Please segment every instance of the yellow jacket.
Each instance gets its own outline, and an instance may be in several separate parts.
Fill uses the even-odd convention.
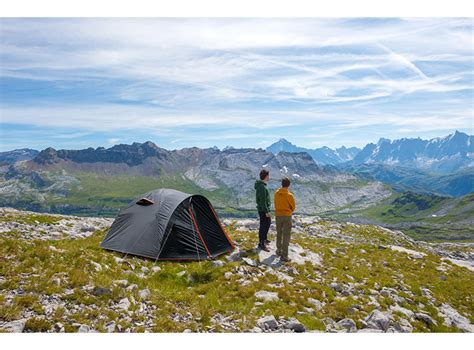
[[[275,212],[276,216],[291,216],[296,207],[295,200],[293,194],[286,188],[281,187],[277,190],[274,195],[274,200]]]

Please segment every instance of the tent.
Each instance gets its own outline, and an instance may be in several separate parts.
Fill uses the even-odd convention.
[[[150,258],[156,260],[194,260],[211,259],[219,255],[234,250],[234,245],[221,224],[210,202],[203,195],[192,195],[170,189],[159,189],[147,193],[131,202],[128,206],[121,210],[100,245],[104,249]]]

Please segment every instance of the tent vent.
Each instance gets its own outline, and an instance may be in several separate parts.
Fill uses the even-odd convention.
[[[139,205],[145,205],[143,206],[150,205],[154,204],[155,203],[151,200],[147,198],[142,198],[135,203]]]

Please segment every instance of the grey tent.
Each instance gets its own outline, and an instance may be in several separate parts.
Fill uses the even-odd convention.
[[[147,193],[131,202],[128,206],[121,210],[100,245],[104,249],[160,260],[194,260],[211,259],[219,255],[234,250],[234,245],[221,224],[210,202],[203,195],[192,195],[170,189],[159,189]]]

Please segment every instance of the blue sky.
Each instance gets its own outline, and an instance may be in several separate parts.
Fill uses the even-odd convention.
[[[444,136],[457,130],[473,134],[474,68],[473,18],[421,18],[221,19],[112,19],[4,19],[0,21],[0,112],[1,126],[0,151],[28,147],[38,149],[49,147],[75,149],[151,140],[162,147],[170,149],[194,146],[203,147],[266,147],[281,137],[300,146],[315,147],[363,146],[380,138],[422,137],[429,138]]]

